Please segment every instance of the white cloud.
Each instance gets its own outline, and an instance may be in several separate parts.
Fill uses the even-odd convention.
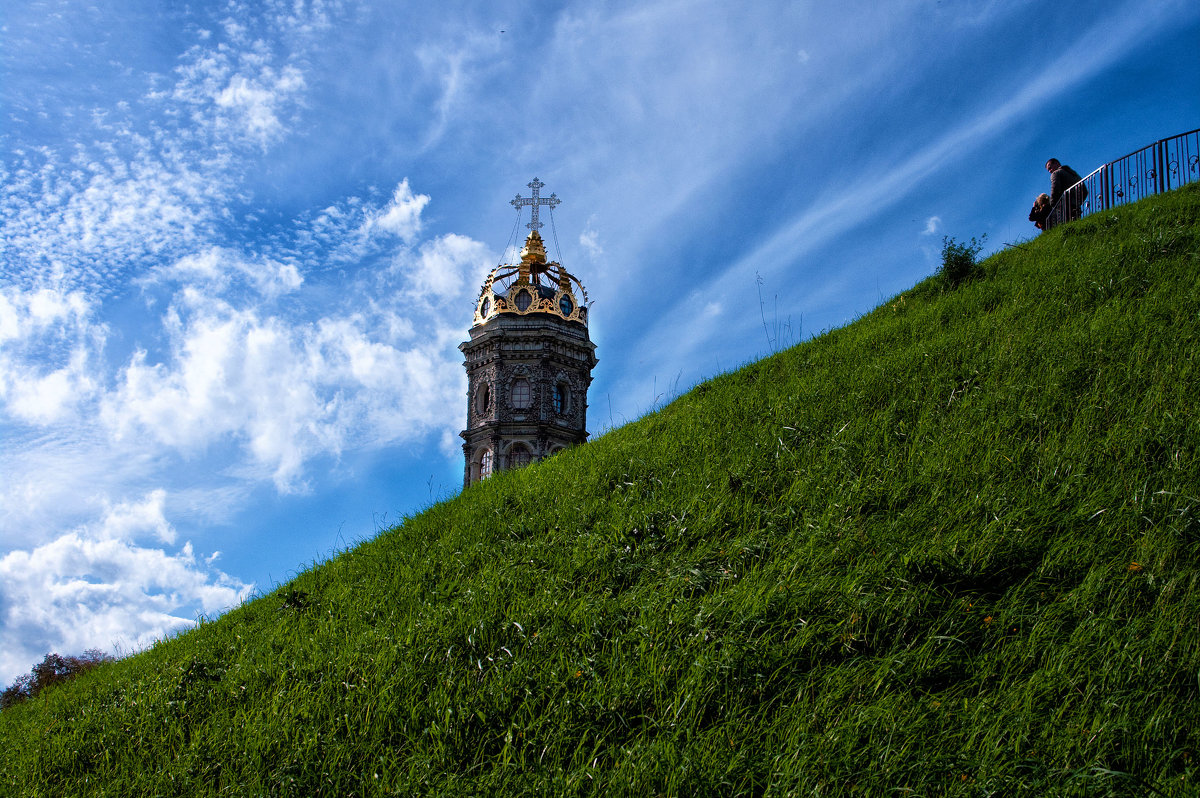
[[[261,151],[280,140],[288,131],[287,119],[298,107],[307,84],[303,71],[299,66],[305,47],[302,39],[285,40],[286,47],[277,49],[266,39],[250,38],[246,25],[229,17],[224,29],[226,42],[211,42],[205,37],[183,55],[175,71],[176,82],[170,89],[150,95],[157,100],[170,102],[188,110],[189,133],[238,149],[248,145]],[[282,21],[277,17],[267,25],[277,25]]]
[[[248,285],[265,298],[272,299],[299,289],[304,280],[295,264],[282,262],[268,257],[260,257],[253,261],[248,260],[227,248],[212,246],[200,253],[184,256],[168,266],[153,270],[142,283],[148,285],[166,281],[176,281],[194,289],[201,289],[206,293],[222,295],[233,285]]]
[[[27,291],[0,288],[0,409],[25,423],[44,426],[71,416],[75,409],[95,394],[99,387],[91,371],[104,344],[108,328],[93,319],[94,307],[80,292],[49,289]]]
[[[456,310],[456,301],[465,299],[469,302],[477,292],[490,262],[490,253],[486,246],[465,236],[449,234],[423,244],[417,254],[403,253],[398,256],[394,265],[396,271],[403,275],[410,286],[440,314],[442,310],[452,313]]]
[[[22,376],[12,381],[11,387],[5,385],[9,408],[15,416],[30,423],[44,425],[60,418],[68,411],[73,399],[91,386],[67,369],[60,369],[42,376]]]
[[[374,211],[368,211],[360,230],[363,235],[368,237],[378,232],[396,236],[405,242],[410,242],[421,230],[421,212],[430,199],[428,195],[413,195],[406,178],[397,187],[390,202],[382,208]]]
[[[599,261],[604,252],[599,240],[599,232],[594,228],[595,215],[589,219],[584,231],[580,235],[579,242],[593,262]]]
[[[928,218],[922,234],[925,235],[935,235],[941,227],[941,218],[935,215]]]
[[[89,304],[80,292],[61,293],[50,289],[42,289],[25,296],[29,320],[34,327],[43,328],[57,321],[73,317],[80,318],[90,315]],[[10,303],[9,308],[15,312],[15,308]]]
[[[320,448],[324,420],[337,405],[336,390],[326,397],[319,394],[321,358],[311,359],[305,349],[306,329],[290,330],[279,318],[262,318],[252,310],[240,310],[187,289],[182,294],[199,308],[192,314],[175,306],[170,314],[171,356],[167,362],[149,363],[146,351],[139,351],[120,374],[117,389],[102,402],[102,418],[119,438],[148,438],[159,445],[194,453],[230,435],[244,441],[256,461],[271,466],[280,489],[293,490],[305,452]]]
[[[212,247],[202,254],[185,256],[169,266],[154,270],[151,274],[150,280],[160,277],[205,284],[218,290],[224,289],[229,284],[229,272],[223,267],[222,248]]]
[[[151,491],[141,502],[135,503],[125,502],[112,507],[106,512],[101,525],[101,538],[106,539],[133,539],[141,532],[152,531],[159,540],[165,543],[174,543],[176,536],[175,530],[166,519],[163,512],[167,492],[162,488]]]
[[[463,377],[456,346],[474,294],[491,258],[487,247],[465,236],[450,234],[396,254],[380,288],[386,302],[352,301],[346,312],[326,312],[317,321],[266,313],[263,307],[226,295],[228,275],[248,273],[247,263],[218,250],[179,260],[157,278],[187,279],[175,294],[163,319],[168,352],[160,361],[140,348],[114,378],[115,387],[100,399],[100,418],[122,446],[152,445],[193,455],[222,442],[238,442],[254,465],[267,468],[280,492],[305,490],[304,464],[320,455],[338,456],[346,447],[373,446],[398,440],[411,440],[457,424]],[[349,295],[372,288],[351,286]]]
[[[190,542],[174,552],[138,543],[138,539],[149,533],[165,543],[174,533],[162,514],[165,492],[153,491],[141,501],[115,505],[97,524],[81,526],[31,550],[11,550],[0,559],[0,604],[7,643],[0,652],[0,676],[6,683],[48,652],[77,653],[92,647],[110,651],[142,647],[191,625],[200,613],[218,613],[246,599],[252,588],[198,560]]]
[[[291,95],[298,93],[305,85],[302,73],[293,66],[287,66],[278,73],[268,67],[255,76],[236,74],[230,77],[228,84],[215,95],[214,100],[218,107],[226,109],[243,134],[264,147],[280,137],[284,131],[284,126],[278,118],[280,107],[286,103]]]

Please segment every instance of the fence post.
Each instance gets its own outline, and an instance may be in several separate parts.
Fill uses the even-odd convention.
[[[1156,160],[1158,160],[1157,173],[1158,193],[1164,193],[1167,189],[1167,179],[1166,175],[1167,169],[1167,151],[1166,140],[1164,139],[1159,141],[1155,149]]]

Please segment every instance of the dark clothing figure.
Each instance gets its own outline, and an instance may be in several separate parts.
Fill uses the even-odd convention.
[[[1061,165],[1051,173],[1051,181],[1050,202],[1052,206],[1057,203],[1059,199],[1067,190],[1081,181],[1082,179],[1075,171],[1068,166]]]
[[[1047,221],[1055,224],[1080,218],[1082,205],[1088,195],[1087,185],[1080,185],[1072,190],[1082,179],[1079,174],[1068,166],[1060,164],[1055,158],[1047,162],[1047,168],[1051,173],[1050,206],[1055,210],[1052,218]],[[1059,202],[1062,198],[1061,207]]]
[[[1048,217],[1052,209],[1049,196],[1043,193],[1038,196],[1031,210],[1028,218],[1038,229],[1043,230],[1047,229],[1047,225]]]

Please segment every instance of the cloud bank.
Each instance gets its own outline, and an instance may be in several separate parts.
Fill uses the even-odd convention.
[[[246,172],[289,136],[305,101],[309,49],[337,6],[268,4],[262,12],[234,4],[217,26],[200,30],[171,71],[152,77],[144,95],[91,114],[87,128],[46,146],[13,148],[4,162],[0,198],[0,232],[7,244],[0,288],[0,516],[0,619],[4,641],[0,677],[6,682],[50,650],[139,647],[243,601],[256,587],[223,572],[190,539],[178,546],[177,520],[218,517],[223,503],[261,482],[283,495],[308,493],[313,463],[336,463],[343,453],[429,439],[445,449],[466,382],[454,347],[478,277],[495,259],[485,246],[457,233],[425,236],[422,213],[432,200],[400,176],[382,197],[375,190],[272,222],[263,235],[247,240],[246,231],[261,225],[244,186]]]

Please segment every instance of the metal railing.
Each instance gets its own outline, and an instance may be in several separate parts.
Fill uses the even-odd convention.
[[[1100,167],[1063,193],[1047,218],[1046,230],[1065,222],[1177,188],[1200,178],[1200,129],[1195,129],[1157,142]]]

